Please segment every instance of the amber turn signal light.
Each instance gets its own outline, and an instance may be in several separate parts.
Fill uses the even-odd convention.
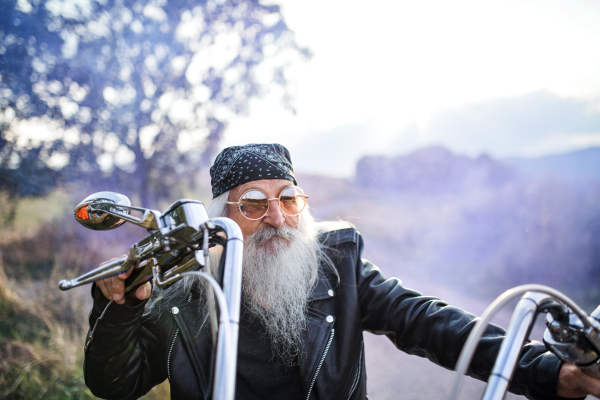
[[[88,211],[88,206],[83,206],[85,207],[81,207],[76,213],[77,217],[82,220],[89,220],[90,218]]]

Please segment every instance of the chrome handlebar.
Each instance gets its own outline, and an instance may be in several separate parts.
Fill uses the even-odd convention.
[[[537,316],[541,313],[548,312],[544,341],[547,348],[563,361],[570,362],[600,378],[600,306],[589,316],[572,300],[560,292],[547,286],[533,284],[520,286],[507,291],[497,298],[486,310],[474,327],[464,345],[456,367],[457,375],[449,397],[450,400],[457,399],[462,382],[477,346],[487,326],[500,309],[515,298],[524,295],[517,304],[503,342],[501,346],[482,400],[503,400],[514,371],[523,344],[527,339]]]
[[[72,288],[100,280],[109,278],[118,275],[127,270],[134,264],[130,261],[127,256],[123,256],[106,263],[102,267],[98,268],[71,280],[61,280],[59,283],[59,288],[64,291],[68,290]]]
[[[99,192],[84,199],[75,209],[75,219],[87,228],[95,230],[107,230],[114,229],[127,222],[146,228],[150,234],[130,247],[128,255],[118,258],[74,279],[59,281],[59,289],[65,290],[118,275],[136,266],[125,282],[125,291],[130,292],[151,278],[157,287],[166,287],[189,275],[195,275],[207,281],[207,301],[209,308],[213,341],[216,351],[212,400],[233,400],[234,396],[241,295],[243,240],[242,232],[237,224],[229,218],[209,219],[204,205],[199,201],[184,199],[176,201],[162,213],[155,210],[133,207],[126,196],[112,192]],[[218,244],[225,247],[223,270],[218,273],[219,279],[215,279],[208,267],[205,272],[194,271],[208,265],[209,246]],[[221,312],[218,322],[215,307],[215,300]],[[141,217],[130,216],[130,212],[141,212]]]
[[[543,340],[547,347],[563,361],[573,363],[586,372],[595,378],[600,380],[600,306],[592,312],[588,318],[591,326],[586,327],[576,314],[572,312],[566,307],[559,307],[548,312],[546,324],[547,328],[544,333]]]

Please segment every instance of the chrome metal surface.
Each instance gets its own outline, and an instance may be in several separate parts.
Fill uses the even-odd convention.
[[[557,312],[548,314],[546,323],[547,329],[545,330],[543,340],[547,348],[563,361],[573,363],[588,374],[600,380],[600,329],[593,327],[586,328],[581,320],[574,314],[567,310],[562,309]],[[587,318],[589,322],[594,325],[598,318],[600,311],[600,306]]]
[[[157,287],[163,288],[172,284],[176,282],[182,278],[182,275],[178,274],[173,275],[170,277],[165,279],[162,272],[160,264],[155,261],[155,258],[149,261],[152,265],[153,280]]]
[[[238,325],[240,312],[241,298],[242,269],[243,247],[243,236],[240,228],[234,221],[228,218],[222,217],[212,220],[218,228],[223,229],[227,236],[227,247],[225,256],[227,261],[224,275],[223,286],[232,323]],[[231,337],[237,349],[238,333],[237,328]]]
[[[195,257],[195,253],[191,253],[186,257],[176,266],[170,269],[164,273],[164,278],[169,278],[178,274],[196,269],[198,267],[198,263]]]
[[[600,306],[598,306],[590,315],[590,317],[595,319],[596,320],[600,322]]]
[[[116,211],[122,210],[125,213],[127,213],[122,207],[132,206],[129,198],[121,194],[114,192],[105,191],[93,194],[87,197],[80,203],[76,206],[74,212],[75,218],[79,223],[88,228],[94,230],[108,230],[115,229],[127,221],[119,216],[100,211],[94,211],[94,206],[98,204],[105,204],[108,209]]]
[[[213,289],[219,308],[220,312],[217,347],[215,362],[215,371],[213,393],[213,400],[233,400],[235,393],[235,385],[237,354],[237,342],[232,342],[234,330],[237,335],[238,325],[231,322],[231,320],[225,294],[217,282],[212,276],[205,272],[200,272],[195,271],[183,273],[182,276],[194,275],[205,279]]]
[[[209,219],[204,204],[199,201],[187,199],[181,199],[170,205],[162,214],[163,226],[172,227],[172,231],[181,226],[191,227],[196,231],[200,231],[201,225],[203,224]]]
[[[485,392],[482,400],[502,400],[504,397],[515,368],[522,346],[528,335],[531,326],[536,316],[541,302],[550,296],[547,295],[529,292],[521,299],[517,305],[508,328],[506,337],[503,341]]]
[[[116,210],[110,203],[99,202],[99,203],[90,204],[89,209],[91,212],[100,213],[104,212],[113,216],[118,217],[126,221],[150,230],[156,230],[163,226],[161,218],[162,214],[155,210],[131,206],[120,206],[121,211]],[[135,217],[130,215],[129,211],[134,211],[143,213],[141,217]]]
[[[115,192],[99,192],[85,198],[81,203],[77,205],[74,212],[76,220],[87,228],[95,230],[108,230],[117,228],[126,222],[130,222],[139,226],[152,230],[158,229],[163,226],[161,219],[162,214],[155,210],[131,206],[131,203],[128,197]],[[142,217],[135,217],[130,215],[131,211],[142,212]]]
[[[68,290],[72,288],[118,275],[128,270],[134,264],[128,257],[124,256],[116,259],[72,280],[61,280],[59,283],[59,288],[64,291]]]
[[[215,384],[215,388],[224,389],[218,393],[223,395],[223,397],[218,397],[216,390],[212,399],[224,399],[233,400],[235,386],[239,325],[239,319],[241,304],[241,298],[243,243],[243,236],[241,230],[237,224],[231,219],[222,217],[213,219],[216,228],[222,229],[225,233],[227,237],[227,243],[225,257],[225,267],[223,279],[223,290],[228,310],[230,343],[230,350],[219,349],[225,344],[221,338],[223,334],[222,329],[219,329],[219,341],[217,349],[217,355],[221,351],[225,356],[223,362],[216,367]]]
[[[581,339],[586,335],[583,325],[576,315],[569,313],[567,321],[556,321],[551,314],[548,314],[546,324],[547,328],[544,333],[543,338],[545,344],[560,358],[564,361],[573,363],[580,366],[587,366],[595,364],[599,358],[599,352],[593,350],[593,343],[581,343]]]
[[[598,322],[597,318],[588,317],[582,309],[568,297],[556,290],[546,286],[534,284],[530,285],[524,285],[508,290],[496,299],[486,310],[471,332],[463,348],[456,367],[457,374],[448,399],[457,400],[463,377],[466,373],[476,348],[488,324],[498,311],[511,301],[525,293],[530,292],[519,302],[507,333],[507,337],[501,347],[483,399],[503,399],[524,341],[527,337],[536,314],[540,312],[567,306],[576,317],[581,321],[580,325],[589,343],[593,342],[600,332],[596,324]],[[596,365],[586,372],[596,372],[600,368]]]
[[[60,290],[67,290],[73,287],[112,277],[126,271],[133,265],[137,265],[125,283],[126,293],[152,277],[157,287],[166,287],[189,275],[200,276],[209,282],[209,306],[216,322],[215,299],[220,309],[219,319],[214,325],[216,348],[213,400],[233,400],[235,385],[241,290],[243,239],[239,226],[229,218],[209,219],[203,204],[199,201],[184,199],[175,202],[165,210],[164,215],[157,211],[131,206],[128,197],[112,192],[100,192],[88,197],[75,208],[75,216],[78,222],[91,229],[102,230],[113,229],[127,221],[150,230],[149,235],[131,246],[129,254],[72,280],[64,280],[59,283]],[[210,236],[224,233],[227,237],[222,290],[214,278],[206,272],[191,272],[201,266],[208,266]],[[130,216],[131,211],[143,213],[141,217]],[[179,308],[173,307],[172,314],[179,314]],[[169,354],[175,342],[175,335]],[[168,369],[170,379],[170,365]]]

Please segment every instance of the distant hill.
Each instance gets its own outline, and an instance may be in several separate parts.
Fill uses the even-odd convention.
[[[512,178],[514,171],[488,156],[484,155],[474,158],[454,154],[444,147],[440,146],[432,146],[420,149],[408,154],[390,158],[385,156],[366,156],[357,161],[356,176],[357,183],[367,187],[374,187],[385,189],[408,191],[417,191],[423,193],[448,192],[457,192],[474,187],[497,186],[507,182]]]
[[[537,158],[512,158],[499,160],[504,164],[533,176],[554,176],[569,180],[593,180],[600,181],[600,147],[594,147],[586,149],[562,154],[545,156]]]
[[[600,146],[557,155],[552,155],[536,158],[522,158],[494,159],[485,154],[475,158],[455,154],[441,146],[432,146],[419,149],[411,153],[394,157],[380,156],[364,156],[357,163],[355,179],[358,185],[390,190],[413,191],[424,193],[460,192],[476,187],[500,186],[524,175],[535,179],[549,177],[554,177],[567,181],[593,181],[600,182]]]

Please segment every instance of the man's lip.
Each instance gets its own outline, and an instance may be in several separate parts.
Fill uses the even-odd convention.
[[[273,236],[265,240],[266,241],[275,240],[277,239],[286,240],[288,239],[282,236],[276,235],[274,236]]]
[[[276,235],[262,241],[261,242],[260,244],[267,244],[277,240],[287,243],[291,242],[290,241],[290,239],[282,236]]]

